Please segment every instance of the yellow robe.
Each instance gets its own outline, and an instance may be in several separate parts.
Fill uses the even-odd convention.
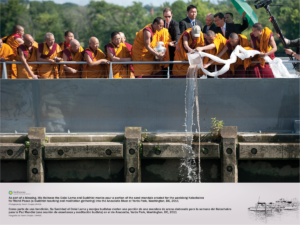
[[[24,53],[24,56],[27,62],[33,62],[37,61],[37,58],[38,44],[35,42],[32,47],[32,50],[31,55],[24,43],[18,47],[22,49]],[[17,64],[17,79],[32,79],[32,78],[27,72],[23,64]],[[34,74],[37,74],[37,69],[39,65],[37,64],[28,64],[29,67]],[[16,61],[21,61],[19,54],[19,51],[16,57]],[[25,49],[26,52],[24,52]]]
[[[67,78],[81,78],[81,72],[82,64],[65,64],[69,67],[74,69],[78,71],[76,74],[65,71],[64,70],[64,64],[60,64],[60,78],[66,79]],[[83,49],[81,46],[78,52],[74,54],[68,46],[64,51],[63,49],[63,54],[64,54],[68,57],[68,61],[84,61],[84,59],[82,55]]]
[[[14,54],[12,48],[7,44],[3,43],[2,48],[0,48],[0,58],[4,58],[7,61],[12,61],[14,57]],[[6,64],[6,66],[8,78],[10,78],[11,72],[11,64]],[[1,62],[0,64],[0,70],[1,80],[2,78],[3,65]]]
[[[130,52],[124,43],[120,43],[119,48],[118,48],[111,42],[105,46],[106,58],[107,60],[111,61],[111,59],[108,54],[108,53],[106,52],[111,51],[113,55],[119,58],[131,58]],[[134,75],[130,68],[130,64],[113,64],[112,66],[113,74],[113,78],[129,78]],[[107,69],[109,72],[110,65],[107,65]]]
[[[13,34],[9,36],[8,37],[6,41],[6,45],[7,44],[12,48],[15,58],[17,56],[17,49],[19,46],[20,45],[18,41],[17,42],[14,34]],[[17,65],[15,64],[11,64],[12,71],[11,72],[11,79],[16,79],[17,77]],[[15,61],[15,59],[14,57],[13,61]]]
[[[131,52],[132,57],[132,61],[156,61],[155,56],[146,49],[144,42],[144,29],[151,29],[151,31],[153,31],[152,26],[152,24],[148,24],[148,25],[138,32],[135,38]],[[163,60],[168,62],[169,58],[168,47],[169,42],[172,42],[171,37],[168,31],[168,29],[164,28],[163,29],[154,33],[153,32],[152,40],[150,44],[150,48],[155,48],[158,41],[160,41],[164,42],[164,46],[166,47],[167,51]],[[134,72],[136,76],[151,75],[155,74],[160,71],[161,71],[161,67],[166,67],[169,65],[163,64],[133,64],[133,66]]]
[[[59,79],[59,64],[39,64],[38,69],[38,74],[40,75],[39,79]],[[45,42],[44,43],[40,43],[39,46],[38,51],[44,55],[45,57],[45,59],[53,59],[56,57],[61,57],[61,49],[59,45],[55,43],[54,44],[50,50]],[[54,52],[50,55],[48,55],[50,51],[53,49],[55,44],[56,46],[56,48]]]
[[[268,52],[272,49],[271,45],[269,45],[269,42],[272,34],[273,34],[272,30],[267,27],[265,27],[262,32],[261,38],[260,39],[258,43],[256,36],[255,38],[252,32],[250,35],[253,43],[255,47],[255,49],[263,53],[267,53]],[[265,66],[265,60],[262,58],[258,56],[256,56],[255,59],[256,60],[252,59],[254,61],[261,61],[260,65],[263,67]],[[275,58],[275,54],[274,53],[268,56],[271,57],[269,58],[274,59]],[[255,40],[257,41],[254,41]]]
[[[82,74],[81,77],[84,78],[108,78],[108,73],[107,68],[105,64],[100,64],[96,66],[92,66],[92,67],[87,64],[83,64]],[[82,53],[84,58],[84,54],[86,53],[91,57],[92,61],[97,61],[101,59],[105,59],[106,57],[106,56],[98,47],[96,54],[90,49],[92,48],[86,48]]]
[[[188,42],[189,47],[193,49],[204,46],[205,44],[203,34],[201,31],[201,36],[196,39],[197,40],[192,39],[191,32],[192,28],[189,28],[182,34],[178,42],[179,48],[180,48],[180,52],[176,50],[175,53],[174,61],[188,61],[188,58],[187,53],[183,45],[183,36],[187,33],[189,37]],[[177,75],[181,76],[186,75],[189,67],[189,64],[174,64],[172,72],[173,72],[173,75]],[[202,74],[202,71],[199,70],[199,74]]]
[[[243,64],[245,71],[250,65],[251,67],[252,61],[262,61],[263,59],[259,57],[254,59],[252,58],[248,58],[244,60],[243,60],[238,57],[237,56],[237,61],[229,66],[233,75],[235,74],[235,73],[236,68]],[[238,34],[239,38],[239,43],[238,45],[242,46],[244,49],[249,50],[254,50],[254,49],[250,47],[250,43],[245,35]],[[231,52],[235,49],[235,47],[231,47],[231,49],[227,49]],[[230,55],[229,56],[230,58]]]

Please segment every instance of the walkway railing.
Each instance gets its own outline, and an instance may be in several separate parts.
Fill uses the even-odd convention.
[[[186,61],[129,61],[125,62],[109,62],[110,66],[109,79],[113,79],[113,72],[112,65],[115,64],[131,64],[129,65],[138,64],[187,64],[190,62]],[[8,79],[6,64],[22,64],[22,62],[18,61],[7,61],[3,62],[0,62],[1,63],[3,64],[2,79]],[[87,64],[87,62],[85,61],[70,61],[66,62],[58,62],[55,64]],[[33,62],[26,62],[29,64],[52,64],[49,62],[44,62],[37,61]],[[300,63],[300,61],[294,60],[282,60],[283,63]],[[167,78],[165,79],[169,79],[170,77],[170,70],[168,66]],[[261,63],[258,61],[254,61],[251,63]]]

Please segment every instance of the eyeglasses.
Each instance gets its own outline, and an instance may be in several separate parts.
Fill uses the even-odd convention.
[[[171,18],[171,16],[163,16],[166,18]]]

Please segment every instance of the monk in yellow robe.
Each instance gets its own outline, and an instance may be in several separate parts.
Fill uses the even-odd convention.
[[[229,39],[226,43],[226,44],[221,51],[217,56],[217,57],[221,57],[227,52],[229,58],[231,54],[234,50],[237,45],[239,45],[245,49],[248,50],[255,50],[250,47],[250,43],[247,38],[246,36],[240,34],[232,33],[229,35]],[[252,63],[253,58],[248,58],[244,60],[243,60],[238,57],[237,56],[237,61],[234,63],[230,65],[231,74],[226,78],[244,78],[248,77],[247,68],[249,68]],[[204,69],[205,68],[210,65],[215,61],[211,60],[209,63],[204,65]]]
[[[3,62],[8,61],[12,61],[14,57],[13,51],[10,46],[4,43],[3,42],[1,38],[0,41],[0,61]],[[7,75],[9,75],[10,72],[8,71],[11,71],[11,64],[7,64],[6,67],[7,71]],[[3,65],[1,62],[0,64],[0,70],[1,80],[2,78]]]
[[[164,28],[164,21],[160,16],[154,19],[153,23],[148,25],[138,32],[135,38],[131,52],[132,57],[132,61],[156,61],[155,57],[162,61],[168,61],[169,59],[168,46],[175,46],[174,42],[172,42],[171,37],[168,31],[168,29]],[[135,73],[136,78],[142,78],[159,77],[157,76],[150,76],[156,74],[162,75],[162,67],[169,66],[164,64],[133,64],[133,68]],[[165,54],[161,52],[159,53],[154,49],[157,42],[164,42],[164,47],[168,50]]]
[[[175,53],[174,61],[188,61],[188,58],[187,53],[193,53],[197,47],[201,47],[205,45],[204,37],[202,32],[200,26],[196,25],[192,28],[190,28],[183,32],[178,41],[178,45],[180,50],[179,52],[176,48]],[[186,78],[186,76],[189,66],[189,64],[174,64],[172,72],[173,74],[172,78]],[[200,69],[198,72],[200,73]],[[201,73],[202,75],[202,70]]]
[[[111,42],[106,45],[105,46],[106,58],[110,61],[114,62],[118,62],[131,61],[131,57],[130,52],[124,43],[122,43],[122,39],[120,33],[114,31],[111,35]],[[130,67],[130,64],[113,64],[112,66],[113,74],[113,78],[135,78],[134,74]],[[108,71],[109,69],[109,64],[108,66]]]
[[[99,48],[99,40],[95,37],[91,37],[89,40],[89,48],[85,49],[82,53],[83,56],[87,64],[83,64],[82,74],[81,77],[84,78],[108,78],[109,73],[105,64],[107,64],[111,61],[106,60],[106,56]]]
[[[38,45],[34,40],[31,35],[27,34],[24,37],[24,44],[21,44],[18,48],[18,54],[16,57],[16,61],[20,61],[23,63],[21,64],[17,64],[17,79],[38,79],[39,75],[37,73],[38,64],[29,64],[26,62],[35,62],[37,61],[37,57]]]
[[[78,41],[79,40],[73,39],[72,39],[70,43],[70,47],[65,48],[63,51],[63,60],[64,62],[71,61],[84,61],[83,58],[82,54],[83,50]],[[61,66],[62,73],[60,76],[60,78],[81,78],[81,72],[82,64],[63,64],[59,65]]]
[[[23,38],[24,33],[24,29],[22,26],[18,25],[16,25],[15,27],[14,25],[13,33],[6,37],[2,38],[2,40],[12,48],[15,58],[17,55],[18,50],[16,49],[20,46],[19,45],[24,43]],[[11,66],[12,70],[9,74],[8,72],[9,77],[11,76],[12,79],[16,79],[17,77],[17,66],[16,64],[12,64]],[[13,62],[15,59],[14,57]]]
[[[267,27],[263,28],[263,26],[259,23],[253,24],[250,42],[252,48],[261,52],[260,57],[262,58],[266,56],[268,56],[273,60],[275,57],[275,52],[277,51],[277,47],[272,31]],[[274,78],[274,76],[272,71],[268,63],[266,63],[263,59],[263,62],[258,65],[252,66],[250,69],[250,77],[259,78]]]
[[[68,47],[70,47],[70,43],[74,38],[74,34],[70,31],[66,31],[64,35],[65,41],[60,43],[59,44],[59,45],[62,51]],[[83,49],[80,45],[80,53],[81,51],[82,53]]]
[[[46,33],[44,38],[45,42],[43,43],[39,43],[38,46],[37,60],[43,62],[49,62],[52,64],[39,64],[38,69],[39,79],[59,79],[59,66],[60,65],[55,62],[59,62],[62,60],[61,55],[61,51],[60,47],[55,41],[54,35],[51,33]]]
[[[210,30],[206,32],[205,38],[205,42],[206,46],[202,47],[197,47],[195,50],[199,52],[200,51],[206,51],[206,53],[210,54],[215,56],[219,54],[226,44],[227,40],[224,36],[218,33],[216,34],[214,31]],[[213,67],[211,71],[212,73],[214,70],[214,66],[216,66],[217,70],[220,70],[224,64],[223,64],[215,62],[212,65]],[[227,52],[225,52],[221,58],[221,59],[225,60],[229,59]],[[217,77],[224,78],[230,75],[230,70],[224,74]],[[205,57],[204,56],[203,63],[203,64],[207,64],[210,59],[211,58]],[[208,76],[208,78],[212,78],[214,77]]]

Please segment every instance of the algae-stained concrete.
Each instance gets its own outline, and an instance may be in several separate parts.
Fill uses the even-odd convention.
[[[299,160],[259,160],[242,160],[238,162],[238,178],[239,182],[296,182],[300,182],[299,175]]]
[[[182,160],[180,159],[142,159],[142,182],[185,182],[187,179],[186,175],[187,171],[181,170],[180,167]],[[221,182],[221,165],[220,160],[214,159],[206,159],[201,161],[201,178],[202,182]],[[198,160],[196,160],[196,164],[198,164]]]
[[[24,144],[6,143],[0,143],[0,159],[3,160],[26,160],[26,155],[25,146]]]
[[[45,182],[125,182],[124,173],[124,160],[120,159],[91,159],[87,160],[49,160],[45,161]]]

